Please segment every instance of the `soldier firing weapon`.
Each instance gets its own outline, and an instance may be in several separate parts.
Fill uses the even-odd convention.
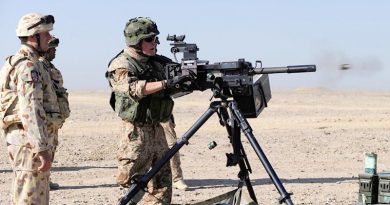
[[[256,118],[265,107],[271,98],[271,93],[268,74],[279,73],[289,73],[312,72],[316,71],[316,65],[298,65],[282,67],[262,67],[261,61],[256,61],[255,67],[249,62],[242,59],[230,62],[219,62],[211,64],[207,61],[197,59],[198,47],[194,44],[188,44],[184,42],[185,36],[179,36],[174,35],[168,36],[167,40],[173,41],[171,51],[175,56],[177,62],[176,53],[182,53],[183,57],[180,63],[171,63],[166,66],[166,75],[167,79],[183,76],[190,76],[193,80],[187,84],[177,86],[178,91],[175,95],[176,97],[188,94],[196,90],[202,91],[208,89],[213,90],[213,97],[221,100],[211,102],[209,108],[177,142],[155,166],[144,175],[135,180],[125,197],[121,200],[120,205],[132,204],[136,204],[142,197],[147,184],[184,144],[188,144],[188,141],[203,124],[215,113],[219,116],[220,124],[226,128],[231,143],[233,148],[233,153],[227,154],[227,166],[232,166],[239,165],[240,171],[238,175],[240,179],[239,188],[245,183],[252,200],[257,203],[256,197],[250,181],[249,175],[252,171],[241,141],[241,131],[246,136],[280,195],[279,204],[284,203],[288,205],[292,205],[293,203],[290,197],[291,193],[287,192],[261,148],[252,132],[252,129],[246,118]]]

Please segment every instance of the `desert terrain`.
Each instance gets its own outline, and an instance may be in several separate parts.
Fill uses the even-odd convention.
[[[295,204],[341,205],[356,204],[358,196],[358,175],[364,171],[364,152],[374,152],[378,154],[378,171],[390,170],[390,92],[335,91],[324,89],[273,90],[273,95],[268,107],[257,118],[249,120],[256,138],[288,192],[293,192],[292,199]],[[115,183],[116,166],[115,155],[122,123],[108,105],[109,92],[70,92],[71,116],[60,131],[60,143],[51,177],[53,181],[59,183],[61,188],[50,193],[50,205],[70,205],[89,204],[98,205],[117,204],[118,188]],[[226,167],[226,154],[232,151],[225,128],[219,125],[218,118],[215,114],[190,140],[189,146],[184,146],[180,151],[184,176],[190,188],[186,191],[174,190],[172,204],[192,204],[232,190],[237,186],[238,166]],[[180,137],[209,106],[210,92],[195,93],[176,99],[174,111],[177,127],[176,131]],[[246,138],[243,135],[243,143],[253,170],[251,178],[259,203],[264,205],[277,204],[278,193]],[[0,205],[9,204],[9,189],[11,182],[12,171],[7,157],[4,139],[0,146]],[[207,149],[207,144],[213,140],[219,145],[211,150]]]

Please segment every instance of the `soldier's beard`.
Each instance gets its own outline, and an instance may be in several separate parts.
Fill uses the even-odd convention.
[[[55,53],[46,53],[45,56],[46,60],[51,61],[55,59]]]

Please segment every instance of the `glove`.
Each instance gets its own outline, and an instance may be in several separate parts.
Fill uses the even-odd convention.
[[[172,78],[167,80],[166,82],[165,89],[171,90],[174,89],[179,89],[182,85],[184,83],[192,80],[192,77],[189,75],[185,75],[187,76],[176,76]]]

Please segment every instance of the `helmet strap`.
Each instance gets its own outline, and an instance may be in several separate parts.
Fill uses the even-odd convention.
[[[37,41],[37,47],[36,49],[40,54],[42,51],[40,40],[40,37],[39,33],[38,33],[34,35]]]
[[[142,51],[141,46],[140,44],[142,43],[138,43],[138,44],[130,46],[130,47],[135,48],[133,49],[137,52],[136,53],[142,56],[145,56]]]
[[[138,49],[140,50],[136,49],[137,54],[141,56],[141,57],[148,58],[151,56],[146,55],[141,51],[143,50]]]

